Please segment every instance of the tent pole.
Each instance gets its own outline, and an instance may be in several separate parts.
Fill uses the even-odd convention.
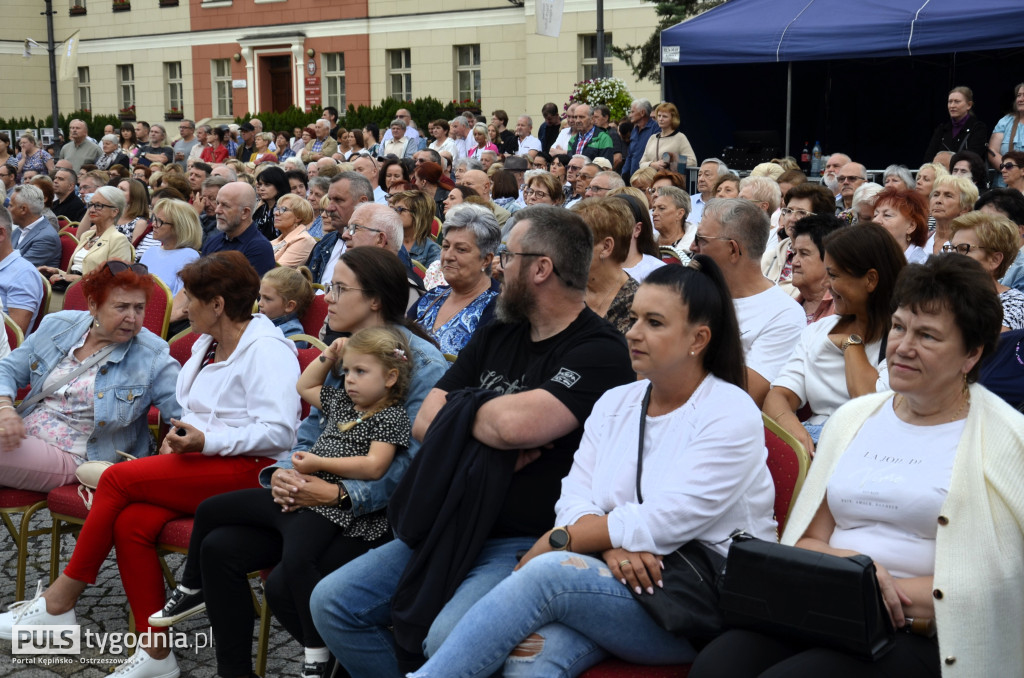
[[[791,146],[791,125],[792,103],[792,61],[789,61],[787,71],[787,90],[786,113],[785,148],[783,155],[789,155]]]
[[[597,61],[597,77],[601,78],[605,77],[604,70],[605,72],[605,35],[603,10],[604,12],[603,0],[597,0],[596,13],[596,39]]]

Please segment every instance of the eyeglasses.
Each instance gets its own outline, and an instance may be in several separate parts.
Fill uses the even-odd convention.
[[[1011,162],[1006,162],[999,165],[999,170],[1010,170],[1014,169],[1019,166]]]
[[[289,208],[282,206],[278,206],[272,209],[273,215],[278,215],[283,214],[291,210]]]
[[[544,199],[550,197],[550,196],[547,192],[536,189],[529,188],[525,188],[522,192],[524,197],[528,197],[535,196],[539,199]]]
[[[657,193],[659,187],[653,187],[653,186],[646,189],[645,189],[647,194],[653,196]]]
[[[148,275],[148,268],[146,265],[139,263],[128,264],[128,263],[116,260],[109,260],[105,262],[105,266],[114,277],[124,272],[129,270],[139,275]]]
[[[101,209],[106,208],[117,209],[115,206],[101,203],[94,202],[90,202],[86,204],[87,209],[91,210],[94,209]]]
[[[348,287],[340,283],[329,282],[323,285],[324,292],[326,297],[337,299],[343,294],[350,291],[368,291],[363,288]]]
[[[973,245],[966,243],[956,244],[958,245],[947,244],[942,246],[942,253],[956,253],[964,255],[968,255],[973,250],[971,249],[984,250],[990,249],[986,247],[978,245]]]
[[[694,242],[699,250],[707,246],[710,241],[715,240],[736,242],[735,239],[726,237],[713,237],[696,234],[694,238]],[[737,241],[737,247],[739,247],[739,243]]]
[[[499,249],[498,255],[502,268],[507,268],[512,259],[516,256],[529,257],[547,257],[550,256],[542,253],[514,252],[507,249],[503,244],[502,249]],[[576,286],[572,281],[562,276],[552,260],[552,272],[568,287],[572,288]]]
[[[169,222],[157,217],[153,217],[153,223],[154,227],[158,227],[169,226],[173,227],[175,225],[171,222]]]
[[[806,210],[800,209],[794,209],[786,207],[780,210],[781,216],[788,216],[794,214],[800,219],[811,215],[813,213]]]
[[[567,172],[578,172],[583,168],[576,166],[568,165],[567,168]]]
[[[595,186],[591,183],[586,190],[586,192],[593,192],[593,193],[610,191],[612,189],[608,187],[601,187]]]
[[[383,232],[379,229],[368,227],[358,224],[353,223],[348,226],[348,228],[343,230],[351,236],[354,236],[358,230],[364,230],[379,233]]]
[[[836,179],[839,183],[851,183],[859,181],[866,181],[866,177],[858,176],[837,176]]]
[[[401,206],[392,206],[392,210],[399,214],[400,215],[406,212],[410,212],[412,211],[408,208]]]

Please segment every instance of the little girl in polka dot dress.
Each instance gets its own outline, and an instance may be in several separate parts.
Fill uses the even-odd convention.
[[[346,479],[377,480],[386,473],[398,448],[409,445],[411,425],[403,405],[411,374],[408,342],[399,331],[385,326],[362,329],[347,339],[338,339],[305,369],[297,384],[298,392],[306,402],[320,410],[327,423],[312,450],[292,453],[292,464],[298,472],[314,475],[334,485]],[[342,529],[343,536],[359,537],[372,542],[390,531],[385,510],[358,517],[335,506],[316,506],[310,508]],[[344,390],[323,384],[328,372],[340,359],[344,380]],[[333,534],[323,542],[325,549],[333,538]]]

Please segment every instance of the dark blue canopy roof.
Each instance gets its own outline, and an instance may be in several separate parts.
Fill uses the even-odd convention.
[[[690,65],[801,61],[874,57],[918,56],[928,54],[1004,49],[1024,45],[1024,3],[1019,0],[978,0],[974,2],[959,0],[733,0],[661,32],[662,64],[667,67]]]

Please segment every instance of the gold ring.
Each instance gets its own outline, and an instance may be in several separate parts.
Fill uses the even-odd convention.
[[[629,559],[625,559],[625,560],[620,561],[619,566],[620,564],[620,569],[626,565],[628,564],[631,565],[631,561]]]

